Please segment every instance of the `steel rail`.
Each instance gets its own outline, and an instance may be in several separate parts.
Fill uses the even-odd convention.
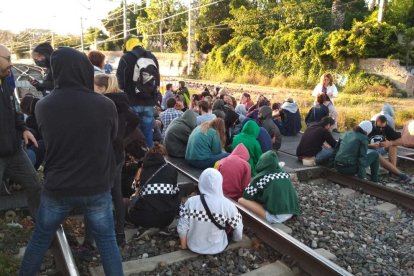
[[[322,174],[324,178],[328,179],[329,181],[343,185],[351,188],[357,190],[362,191],[366,193],[385,200],[391,202],[401,205],[411,210],[414,210],[414,195],[409,193],[394,189],[369,181],[353,176],[345,175],[334,171],[327,168]]]
[[[248,226],[253,232],[257,234],[259,238],[274,249],[283,254],[288,255],[294,258],[306,272],[312,275],[352,275],[347,271],[326,258],[322,256],[307,246],[281,230],[273,228],[266,222],[258,217],[248,209],[233,201],[236,206],[242,215],[244,225]],[[170,161],[166,161],[174,167],[181,173],[198,183],[198,178]]]
[[[80,274],[78,270],[75,262],[69,245],[62,225],[60,225],[56,232],[56,235],[51,248],[53,253],[57,268],[63,275],[68,276],[79,276]]]

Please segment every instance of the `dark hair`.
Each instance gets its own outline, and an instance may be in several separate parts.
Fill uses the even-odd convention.
[[[382,115],[381,115],[377,117],[376,122],[379,121],[382,123],[387,123],[387,119],[386,116]]]
[[[166,156],[167,154],[167,152],[164,146],[157,141],[155,141],[153,147],[151,147],[145,155],[145,158],[147,158],[151,155],[159,154],[163,156]]]
[[[167,103],[167,108],[173,108],[176,104],[176,99],[174,98],[170,98],[168,99],[166,105]]]
[[[275,110],[280,109],[281,105],[280,103],[273,103],[272,106],[272,110]]]
[[[172,88],[172,84],[170,83],[169,82],[166,86],[166,89],[169,90]]]
[[[191,100],[198,101],[202,100],[201,99],[201,95],[197,94],[193,94],[191,97]]]
[[[259,108],[263,106],[270,106],[270,101],[267,99],[265,98],[258,101],[258,106]]]
[[[90,51],[88,54],[88,58],[93,65],[97,67],[102,68],[102,67],[104,64],[105,59],[105,55],[98,51]]]
[[[319,94],[317,97],[316,101],[321,105],[324,103],[325,99],[324,94]]]
[[[245,98],[246,97],[250,99],[250,97],[251,97],[249,93],[245,92],[242,94]]]
[[[328,125],[329,123],[329,125],[333,125],[335,124],[335,120],[331,117],[330,116],[326,116],[322,118],[320,122],[320,125],[324,127]]]
[[[211,97],[211,95],[209,91],[207,90],[206,92],[206,90],[202,92],[201,95],[202,98],[209,96]]]
[[[202,100],[198,102],[198,105],[199,109],[200,109],[205,112],[208,112],[209,110],[209,104],[206,100]]]

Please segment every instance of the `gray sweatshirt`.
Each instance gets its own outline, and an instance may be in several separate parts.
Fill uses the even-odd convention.
[[[180,218],[177,226],[177,230],[180,238],[187,237],[187,244],[189,249],[194,252],[201,254],[216,254],[221,252],[228,246],[227,236],[224,230],[220,230],[209,218],[203,206],[199,196],[193,196],[181,207],[180,214]],[[242,238],[243,227],[242,218],[235,205],[223,195],[222,185],[223,179],[221,174],[216,169],[208,168],[200,175],[198,187],[201,193],[205,195],[205,199],[208,207],[218,223],[224,227],[226,221],[234,227],[233,238],[234,241],[240,241]]]

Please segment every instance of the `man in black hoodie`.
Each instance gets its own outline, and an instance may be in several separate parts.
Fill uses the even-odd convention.
[[[119,86],[128,96],[133,111],[138,114],[141,120],[140,127],[146,139],[147,145],[150,149],[153,144],[154,112],[154,107],[157,103],[157,96],[159,92],[154,90],[152,94],[143,92],[136,89],[134,78],[137,77],[134,71],[138,58],[144,56],[154,62],[158,70],[158,71],[155,77],[156,85],[159,89],[160,82],[159,67],[157,59],[151,52],[147,51],[139,45],[140,43],[137,37],[130,36],[125,41],[125,53],[121,58],[119,62],[116,75],[118,80]]]
[[[93,82],[94,74],[92,65],[84,54],[71,48],[63,47],[55,51],[51,57],[51,65],[55,87],[51,94],[38,102],[35,113],[39,128],[44,140],[46,149],[45,164],[45,186],[40,205],[37,220],[33,234],[25,253],[20,270],[20,275],[35,275],[41,266],[42,260],[49,246],[58,227],[74,207],[80,207],[84,212],[88,225],[94,236],[102,261],[104,269],[106,275],[122,275],[122,263],[120,253],[116,243],[112,210],[112,203],[110,191],[113,182],[115,161],[112,143],[117,135],[117,123],[118,119],[115,105],[111,100],[93,91]]]
[[[32,57],[36,65],[45,69],[46,69],[46,76],[42,82],[40,82],[34,79],[30,81],[33,86],[45,96],[49,94],[53,89],[54,85],[52,77],[52,73],[50,69],[50,57],[53,52],[53,47],[47,42],[40,44],[36,46],[32,52]]]
[[[30,140],[37,148],[37,142],[33,135],[27,128],[21,117],[16,110],[16,100],[13,91],[10,87],[6,79],[11,73],[11,55],[9,50],[4,46],[0,44],[0,182],[5,175],[15,182],[20,184],[26,189],[28,205],[32,216],[35,217],[39,204],[41,188],[39,179],[35,170],[28,157],[22,147],[22,137],[26,145]]]

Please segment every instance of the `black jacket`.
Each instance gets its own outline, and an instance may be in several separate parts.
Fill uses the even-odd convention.
[[[337,142],[329,131],[319,124],[317,124],[307,128],[304,133],[297,147],[296,154],[299,157],[313,157],[322,150],[322,146],[325,141],[333,148],[335,147]]]
[[[115,161],[112,142],[116,139],[118,118],[115,105],[111,100],[93,91],[94,74],[92,65],[84,54],[71,48],[61,47],[52,54],[51,63],[55,87],[52,93],[37,103],[35,113],[39,128],[43,137],[46,149],[45,164],[45,193],[54,196],[89,196],[109,191],[113,182]]]
[[[134,69],[138,58],[131,52],[126,52],[121,58],[119,62],[116,75],[118,80],[119,86],[128,96],[131,106],[155,106],[157,101],[156,94],[152,95],[137,95],[135,92],[135,86],[133,80]],[[131,50],[139,54],[144,50],[142,47],[138,46]],[[150,58],[153,59],[159,69],[158,61],[154,55],[150,52],[148,52]],[[158,74],[158,81],[157,86],[160,85],[159,81],[160,79]]]
[[[124,143],[124,138],[132,133],[133,130],[138,126],[139,122],[139,117],[135,113],[130,110],[129,102],[126,93],[108,93],[104,95],[115,103],[118,115],[118,130],[116,138],[113,144],[115,152],[116,162],[118,164],[125,161],[123,159],[124,154],[123,154],[125,146]]]
[[[37,52],[45,56],[46,67],[46,75],[44,78],[42,83],[38,82],[35,86],[35,87],[38,91],[42,92],[43,96],[45,96],[50,93],[53,89],[54,88],[54,84],[51,70],[50,69],[50,59],[52,52],[53,54],[53,49],[49,43],[41,43],[32,50],[35,52]]]
[[[0,80],[0,157],[5,157],[9,156],[13,154],[21,147],[22,141],[22,132],[27,129],[21,115],[16,111],[16,101],[12,90],[4,78]]]
[[[180,202],[179,195],[179,191],[177,187],[177,178],[178,174],[175,168],[168,164],[161,170],[146,184],[147,180],[162,166],[167,163],[166,162],[161,154],[154,154],[144,159],[140,182],[140,191],[141,196],[134,207],[136,211],[147,211],[149,216],[153,216],[154,213],[171,212],[178,212]]]

